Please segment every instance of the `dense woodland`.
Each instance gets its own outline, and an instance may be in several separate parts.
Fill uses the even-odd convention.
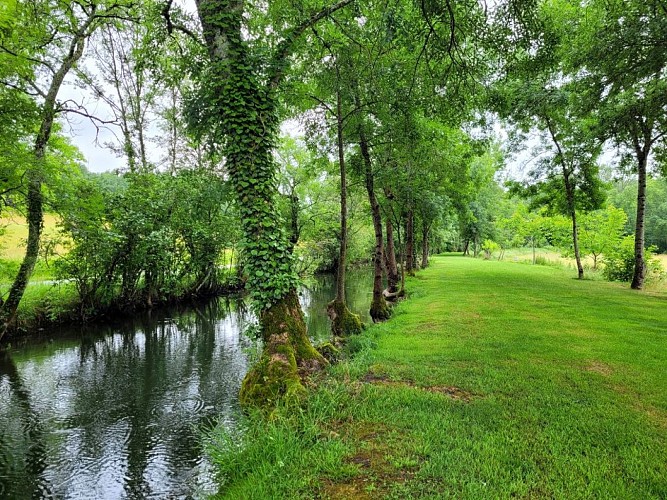
[[[648,280],[661,280],[661,268],[650,254],[667,251],[667,183],[664,179],[667,125],[667,4],[660,0],[547,0],[465,1],[281,0],[266,2],[198,0],[193,4],[156,0],[5,0],[0,7],[0,157],[2,210],[24,213],[30,229],[21,266],[4,265],[12,281],[1,301],[2,336],[13,324],[35,267],[50,263],[54,278],[70,284],[78,317],[83,320],[104,309],[142,307],[246,286],[259,324],[265,352],[243,382],[241,402],[260,406],[305,392],[300,377],[329,363],[310,343],[297,297],[300,279],[319,270],[337,272],[337,295],[328,308],[336,338],[359,332],[362,325],[345,303],[345,272],[348,265],[366,263],[374,266],[371,318],[380,322],[391,316],[390,304],[405,294],[403,276],[428,265],[430,254],[451,251],[499,260],[512,248],[552,247],[572,259],[579,279],[598,273],[641,290]],[[101,144],[123,159],[123,169],[101,174],[88,172],[81,152],[72,144],[73,121],[113,132],[114,140]],[[44,213],[57,214],[60,236],[46,238],[42,233]]]

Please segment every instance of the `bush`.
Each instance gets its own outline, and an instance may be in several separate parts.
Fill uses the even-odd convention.
[[[499,244],[492,240],[486,238],[482,245],[482,249],[484,252],[484,259],[488,260],[492,257],[493,253],[500,250],[501,248]]]
[[[606,279],[610,281],[616,281],[629,282],[633,279],[635,261],[634,252],[634,236],[626,236],[621,241],[603,260],[604,264],[603,274]],[[657,259],[653,258],[653,253],[656,247],[650,247],[645,250],[646,276],[646,280],[650,281],[659,277],[663,271],[661,264]]]

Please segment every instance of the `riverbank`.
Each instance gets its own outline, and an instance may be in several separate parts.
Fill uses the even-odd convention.
[[[232,430],[243,413],[238,406],[239,387],[258,348],[244,332],[253,320],[242,298],[231,296],[169,307],[159,307],[108,322],[45,329],[41,335],[22,338],[0,355],[0,498],[206,498],[217,491],[215,471],[204,449],[203,432],[222,420]],[[331,336],[326,307],[336,293],[334,276],[319,276],[311,288],[301,288],[301,301],[312,338],[324,340]],[[359,313],[366,309],[373,276],[365,269],[348,272],[346,294],[351,309]]]
[[[667,494],[667,432],[667,294],[637,293],[620,284],[597,281],[578,281],[563,269],[453,257],[436,257],[430,267],[408,281],[409,300],[399,304],[391,321],[375,326],[349,344],[356,357],[331,368],[301,410],[280,408],[270,422],[252,416],[231,434],[219,428],[211,437],[210,453],[221,475],[221,498],[507,498],[511,497],[608,498],[665,498]]]
[[[213,298],[241,294],[244,286],[238,279],[232,279],[202,291],[194,289],[185,290],[179,294],[172,294],[166,297],[153,299],[150,304],[142,296],[132,301],[115,299],[107,303],[83,304],[72,282],[31,282],[27,288],[17,311],[16,318],[0,341],[0,347],[9,343],[43,334],[47,330],[56,327],[99,323],[126,318],[143,311],[182,304],[186,305],[208,300]]]

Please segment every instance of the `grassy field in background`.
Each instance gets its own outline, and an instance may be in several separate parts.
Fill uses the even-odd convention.
[[[398,306],[390,322],[374,326],[348,344],[357,357],[333,367],[302,409],[281,409],[268,421],[249,417],[241,433],[231,435],[220,430],[212,437],[211,453],[222,479],[221,498],[582,498],[667,498],[667,294],[631,291],[625,284],[573,279],[571,272],[558,268],[450,256],[434,258],[432,266],[408,281],[409,299]]]
[[[17,212],[12,212],[3,216],[0,220],[0,227],[3,231],[0,237],[0,258],[13,261],[19,261],[23,258],[25,251],[25,246],[28,234],[28,228],[25,218]],[[44,224],[43,235],[46,239],[57,236],[57,225],[58,219],[56,215],[48,213],[44,215]]]

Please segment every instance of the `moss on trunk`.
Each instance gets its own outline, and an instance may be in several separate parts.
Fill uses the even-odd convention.
[[[380,298],[374,298],[371,304],[370,313],[371,318],[375,322],[379,322],[384,321],[390,318],[391,314],[391,310],[383,296],[378,297]]]
[[[326,359],[331,363],[335,363],[339,361],[342,354],[340,349],[335,344],[331,342],[327,342],[316,346],[317,351]]]
[[[351,312],[344,302],[334,300],[328,304],[327,309],[328,315],[332,322],[332,333],[334,337],[341,337],[343,338],[352,335],[361,333],[363,329],[363,325],[361,321],[360,316]]]
[[[296,292],[294,290],[263,313],[260,320],[264,347],[260,360],[248,373],[243,381],[240,394],[240,402],[243,407],[256,407],[267,409],[274,407],[278,399],[296,403],[307,393],[302,382],[303,377],[327,365],[327,361],[312,345],[308,337],[303,315]]]

